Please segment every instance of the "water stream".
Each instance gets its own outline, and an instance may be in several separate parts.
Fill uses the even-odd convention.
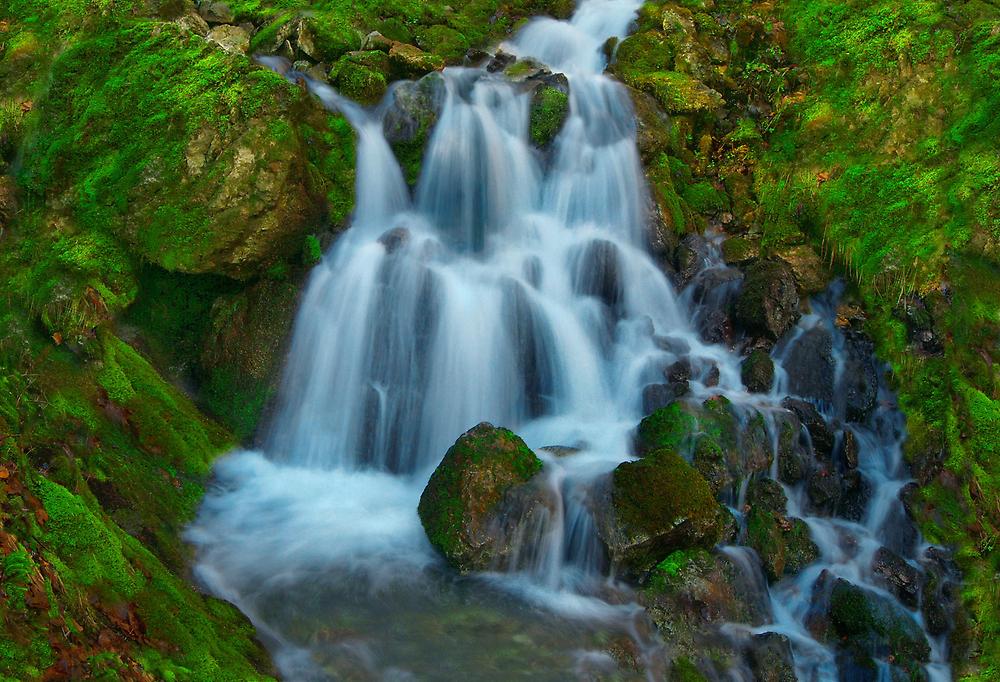
[[[608,645],[624,637],[635,644],[646,671],[635,676],[662,678],[671,643],[661,641],[627,586],[613,579],[585,502],[590,485],[632,455],[632,430],[643,415],[643,388],[662,379],[663,367],[685,358],[692,366],[691,390],[695,398],[721,393],[748,409],[775,411],[787,391],[780,377],[770,395],[749,395],[740,383],[740,356],[721,345],[706,343],[698,330],[699,313],[712,301],[676,291],[646,250],[647,190],[635,143],[635,124],[627,93],[603,73],[605,40],[625,36],[641,3],[634,0],[584,0],[570,22],[538,18],[503,48],[567,74],[571,114],[547,155],[530,145],[528,127],[531,94],[526,88],[479,67],[444,70],[441,109],[416,188],[409,189],[382,131],[392,92],[381,106],[363,110],[320,82],[307,83],[325,105],[346,115],[357,132],[357,207],[351,226],[314,270],[298,314],[276,417],[261,451],[234,452],[215,467],[217,481],[188,537],[198,546],[197,576],[212,592],[236,604],[256,623],[287,679],[574,679],[615,671]],[[461,579],[445,570],[424,536],[416,511],[421,490],[445,451],[466,430],[483,420],[514,429],[544,460],[546,481],[559,503],[550,518],[525,532],[512,565],[490,574]],[[802,625],[810,586],[823,567],[860,584],[874,584],[867,568],[906,477],[898,454],[903,432],[897,411],[885,406],[868,425],[855,425],[865,472],[877,489],[864,520],[850,522],[808,512],[800,490],[788,487],[789,513],[806,518],[823,558],[796,577],[759,590],[774,617],[771,625],[732,626],[731,637],[774,630],[791,637],[801,679],[836,679],[833,657]],[[827,324],[830,316],[820,307],[799,326]],[[844,552],[841,533],[856,537],[856,551]],[[571,456],[559,456],[545,446],[573,447]],[[939,661],[930,672],[945,680],[949,671]],[[707,258],[705,268],[725,268],[715,257]]]

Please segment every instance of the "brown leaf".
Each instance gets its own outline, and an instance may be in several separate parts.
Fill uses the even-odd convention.
[[[826,182],[830,179],[830,172],[826,171],[822,171],[817,174],[816,178],[817,180],[817,184],[822,184]]]
[[[10,29],[10,24],[9,20],[0,20],[0,33],[7,33]]]
[[[4,467],[0,467],[0,480],[5,480],[9,478],[10,474],[10,472]]]
[[[22,114],[26,114],[33,110],[33,100],[26,100],[21,103],[20,107]]]
[[[61,345],[63,340],[63,336],[60,332],[56,332],[52,334],[52,338],[56,345]]]

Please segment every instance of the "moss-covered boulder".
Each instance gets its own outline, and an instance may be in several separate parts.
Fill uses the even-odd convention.
[[[439,73],[431,73],[416,81],[403,81],[393,89],[392,101],[388,105],[383,121],[383,131],[399,163],[408,184],[415,185],[419,177],[425,150],[433,132],[444,97],[444,79]]]
[[[775,341],[791,328],[799,318],[799,297],[794,277],[789,267],[783,261],[756,261],[747,268],[744,284],[735,305],[735,315],[737,323],[749,334],[761,336]]]
[[[628,573],[639,575],[645,573],[673,551],[700,547],[707,548],[717,543],[723,533],[727,515],[717,502],[707,481],[676,452],[664,449],[652,452],[640,460],[621,464],[613,471],[599,495],[595,515],[598,532],[605,544],[612,562]]]
[[[390,62],[386,53],[376,50],[359,52],[350,52],[342,56],[331,68],[329,78],[341,94],[360,103],[368,105],[376,103],[382,99],[388,89],[388,75],[390,71]]]
[[[529,133],[531,141],[538,147],[546,147],[556,136],[562,128],[569,113],[569,96],[561,89],[547,85],[542,85],[536,89],[532,95],[529,126]]]
[[[394,75],[401,78],[407,78],[418,77],[432,71],[441,70],[445,65],[444,59],[438,55],[426,52],[415,46],[403,43],[395,43],[388,52]]]
[[[834,583],[830,594],[829,615],[832,630],[830,634],[846,642],[846,647],[864,655],[885,658],[891,656],[893,664],[909,674],[917,674],[930,657],[930,647],[921,628],[906,611],[891,600],[857,586],[839,577]]]
[[[756,393],[765,393],[770,392],[774,377],[774,364],[769,354],[759,348],[750,353],[748,357],[744,359],[741,365],[741,379],[747,390]]]
[[[453,567],[463,572],[488,569],[503,561],[510,548],[505,546],[504,517],[511,511],[504,506],[505,501],[521,506],[527,484],[542,468],[542,462],[514,432],[484,422],[463,434],[447,452],[439,466],[435,470],[421,496],[417,511],[431,543]]]
[[[747,495],[748,512],[746,525],[747,531],[747,544],[756,550],[761,559],[767,577],[772,581],[778,580],[785,575],[795,573],[819,558],[819,549],[812,540],[808,526],[800,519],[786,516],[787,500],[781,485],[770,479],[757,479],[751,483]]]

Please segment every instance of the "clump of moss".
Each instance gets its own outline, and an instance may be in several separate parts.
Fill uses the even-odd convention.
[[[541,86],[533,93],[530,116],[529,129],[530,138],[537,147],[544,147],[551,142],[562,128],[569,113],[569,98],[567,94],[556,88],[549,86]]]

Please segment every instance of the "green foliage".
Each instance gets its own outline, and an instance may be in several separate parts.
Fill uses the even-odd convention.
[[[529,125],[529,132],[532,142],[539,147],[543,147],[553,140],[561,129],[569,113],[569,97],[563,92],[553,87],[543,86],[537,90],[533,96]]]

